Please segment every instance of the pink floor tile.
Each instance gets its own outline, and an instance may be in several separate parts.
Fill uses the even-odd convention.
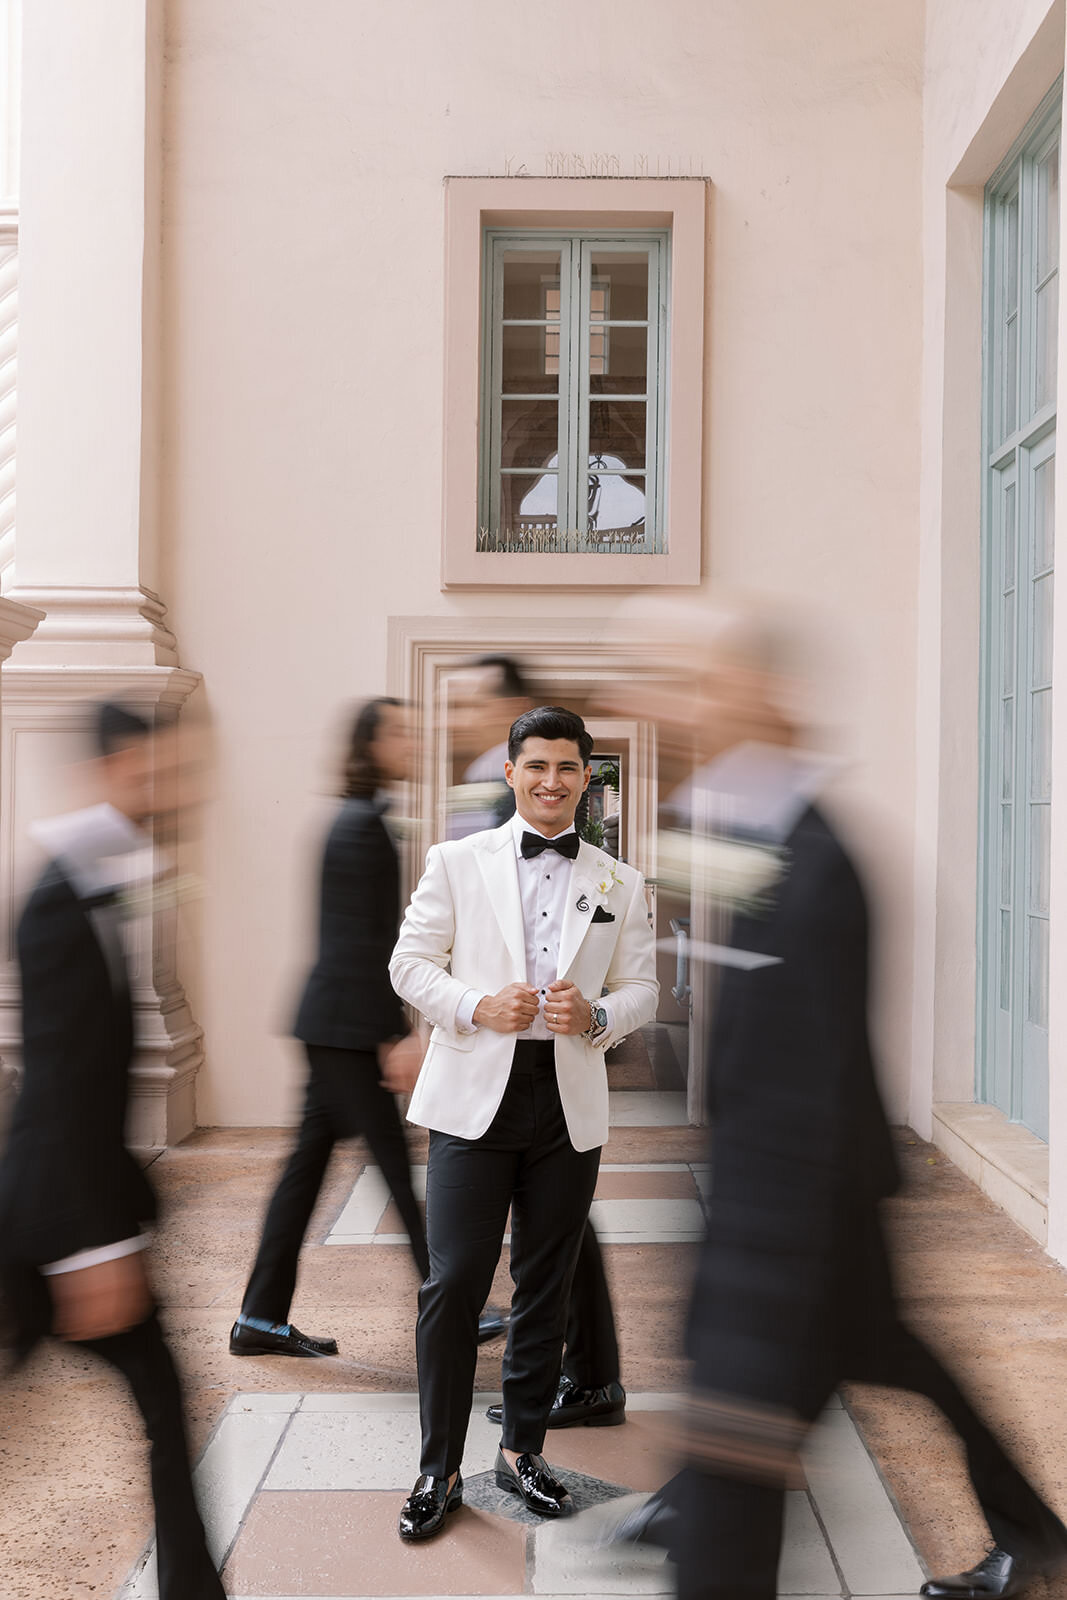
[[[396,1492],[266,1492],[257,1496],[223,1576],[228,1591],[237,1595],[396,1596],[519,1594],[524,1590],[526,1565],[526,1528],[466,1506],[450,1516],[444,1533],[420,1546],[401,1543],[395,1525],[404,1497]]]

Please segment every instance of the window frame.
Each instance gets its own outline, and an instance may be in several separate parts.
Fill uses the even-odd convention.
[[[984,197],[980,675],[976,1097],[1047,1140],[1048,1078],[1038,1085],[1028,1070],[1027,1030],[1037,1025],[1029,1016],[1031,923],[1044,920],[1047,943],[1048,909],[1032,904],[1032,809],[1051,804],[1051,796],[1035,795],[1031,759],[1034,747],[1034,696],[1050,686],[1036,683],[1031,656],[1035,639],[1034,587],[1055,568],[1037,571],[1031,558],[1035,477],[1056,449],[1057,394],[1040,403],[1037,393],[1038,295],[1051,276],[1030,272],[1040,249],[1038,168],[1059,142],[1062,183],[1062,79],[1057,82],[987,184]],[[1007,971],[1011,1006],[1001,1006],[1004,973],[1003,917],[1013,918]],[[1012,232],[1004,208],[1015,199],[1015,260],[1006,274],[1007,248]],[[1006,676],[1004,604],[1011,600],[1010,676]],[[1011,701],[1011,743],[1005,767],[1005,698]],[[1004,859],[1004,806],[1010,806],[1011,852]],[[1005,304],[1006,276],[1016,275],[1014,312]],[[1011,317],[1016,329],[1014,362],[1007,361]],[[1006,380],[1014,366],[1014,391],[1009,401]],[[1011,1041],[1004,1038],[1004,1013],[1010,1017]],[[1005,513],[1010,503],[1013,526],[1006,530]]]
[[[704,434],[706,269],[710,183],[705,179],[569,179],[448,177],[445,181],[445,271],[443,477],[441,589],[638,588],[700,584],[705,533]],[[485,407],[482,380],[484,233],[487,228],[512,231],[573,233],[584,228],[599,236],[645,229],[670,233],[667,279],[670,313],[666,357],[666,413],[671,420],[662,485],[664,550],[648,553],[583,550],[564,553],[479,550],[482,419]]]
[[[609,396],[593,396],[589,384],[591,313],[586,307],[593,287],[592,256],[647,250],[649,265],[647,298],[646,383],[643,395],[617,397],[637,400],[646,405],[645,482],[646,527],[652,532],[639,554],[660,554],[666,552],[665,489],[667,478],[667,401],[670,336],[670,235],[668,229],[516,229],[485,227],[483,234],[478,539],[500,524],[501,434],[502,400],[530,396],[504,396],[502,385],[503,327],[503,257],[515,251],[560,251],[560,334],[558,404],[557,526],[575,538],[577,552],[620,554],[621,550],[597,551],[588,538],[586,497],[580,491],[588,472],[590,408],[595,401]],[[606,332],[629,319],[614,319],[605,317]]]

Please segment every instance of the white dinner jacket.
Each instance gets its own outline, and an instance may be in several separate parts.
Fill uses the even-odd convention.
[[[407,1114],[411,1123],[474,1140],[487,1131],[505,1093],[517,1037],[484,1028],[462,1035],[456,1028],[457,1007],[469,988],[492,995],[512,983],[526,983],[526,943],[512,825],[501,826],[430,848],[425,869],[405,915],[389,969],[394,989],[434,1026]],[[571,1142],[578,1152],[603,1145],[608,1134],[608,1094],[604,1050],[654,1017],[658,1000],[654,938],[649,922],[642,874],[583,841],[574,862],[562,926],[557,976],[571,980],[588,999],[611,995],[611,1027],[594,1046],[584,1036],[555,1037],[557,1084]],[[614,920],[593,920],[597,907]]]

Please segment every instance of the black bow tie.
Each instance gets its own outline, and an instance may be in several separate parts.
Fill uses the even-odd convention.
[[[556,839],[548,839],[529,831],[524,831],[521,840],[521,853],[524,859],[532,859],[546,850],[554,850],[562,856],[571,860],[575,860],[579,852],[579,838],[576,831],[567,832]]]

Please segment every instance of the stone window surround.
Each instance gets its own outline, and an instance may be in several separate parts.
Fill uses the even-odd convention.
[[[588,587],[594,589],[698,584],[701,578],[705,270],[709,183],[704,179],[556,179],[446,178],[444,466],[441,588]],[[671,235],[671,338],[668,387],[667,551],[661,554],[517,553],[477,552],[479,444],[482,236],[483,228],[669,228]]]

